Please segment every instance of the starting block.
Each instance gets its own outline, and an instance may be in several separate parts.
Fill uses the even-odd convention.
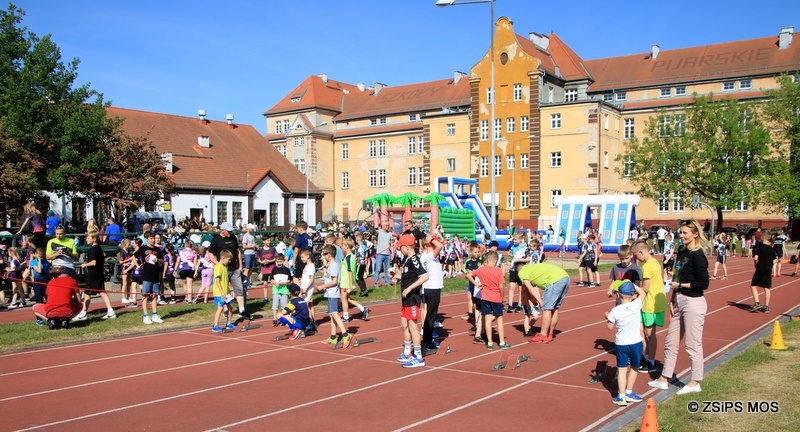
[[[248,319],[240,318],[233,322],[236,325],[246,321],[246,323],[242,325],[239,331],[242,332],[246,332],[252,329],[258,329],[264,326],[261,324],[252,324],[253,319]],[[229,329],[225,328],[221,333],[231,333],[235,331],[235,329]]]
[[[539,360],[531,358],[528,354],[523,354],[523,355],[518,357],[516,361],[516,363],[514,369],[517,369],[522,366],[520,365],[524,362],[530,361],[532,362],[536,362]]]
[[[273,341],[280,341],[289,339],[292,336],[289,334],[285,334],[283,335],[279,335],[274,337]]]
[[[494,364],[491,368],[492,371],[496,371],[500,370],[505,369],[512,354],[510,351],[505,351],[501,353],[500,360],[499,362]]]
[[[354,348],[364,344],[373,343],[378,342],[376,343],[381,343],[381,341],[376,338],[372,337],[368,337],[368,338],[361,339],[357,339],[353,342],[353,346]]]

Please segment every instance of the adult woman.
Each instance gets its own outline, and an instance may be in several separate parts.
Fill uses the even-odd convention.
[[[668,389],[668,379],[672,377],[675,369],[680,339],[685,335],[685,348],[691,360],[691,381],[679,390],[678,394],[696,393],[701,391],[700,382],[703,378],[703,348],[702,341],[704,321],[708,306],[703,295],[709,284],[708,263],[705,252],[708,242],[701,227],[695,220],[682,222],[679,234],[683,244],[677,255],[674,278],[671,284],[672,294],[670,305],[671,319],[665,339],[665,359],[661,377],[648,383],[649,386],[664,390]]]
[[[45,245],[44,239],[46,230],[45,221],[42,215],[32,202],[25,203],[20,229],[17,234],[28,233],[32,233],[33,237],[33,242],[37,247]]]

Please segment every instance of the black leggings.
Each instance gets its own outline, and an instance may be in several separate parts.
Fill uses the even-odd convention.
[[[356,265],[356,282],[362,294],[367,292],[367,289],[365,279],[366,265]]]

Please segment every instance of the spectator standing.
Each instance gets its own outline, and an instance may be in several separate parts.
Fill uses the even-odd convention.
[[[83,310],[72,320],[79,321],[86,320],[92,293],[97,293],[101,298],[105,304],[108,312],[101,318],[104,320],[111,319],[115,319],[116,315],[112,306],[109,298],[105,291],[105,274],[104,270],[105,260],[105,256],[104,252],[99,244],[99,237],[97,233],[88,233],[86,237],[87,244],[91,246],[86,255],[86,261],[79,266],[85,270],[86,282],[87,290],[83,290]]]
[[[107,220],[107,224],[105,228],[105,232],[107,245],[112,246],[116,246],[120,244],[122,240],[122,232],[121,227],[117,224],[113,218],[109,217]]]
[[[389,272],[391,267],[391,244],[393,233],[390,228],[389,222],[385,221],[377,232],[376,247],[374,270],[374,282],[375,286],[381,286],[380,281],[380,275],[381,271],[383,269],[385,285],[389,286],[390,280]]]
[[[245,295],[245,291],[242,280],[242,256],[238,240],[232,233],[234,227],[228,222],[223,222],[220,226],[220,233],[212,239],[206,253],[207,260],[214,266],[219,262],[219,255],[222,250],[227,250],[231,252],[232,258],[227,266],[229,274],[228,276],[231,289],[235,295],[238,306],[240,316],[246,319],[252,319],[252,317],[246,310]]]

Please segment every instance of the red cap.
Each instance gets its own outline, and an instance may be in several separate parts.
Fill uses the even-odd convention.
[[[415,246],[416,242],[416,241],[413,235],[409,234],[405,234],[400,236],[396,245],[398,248],[404,246]]]

